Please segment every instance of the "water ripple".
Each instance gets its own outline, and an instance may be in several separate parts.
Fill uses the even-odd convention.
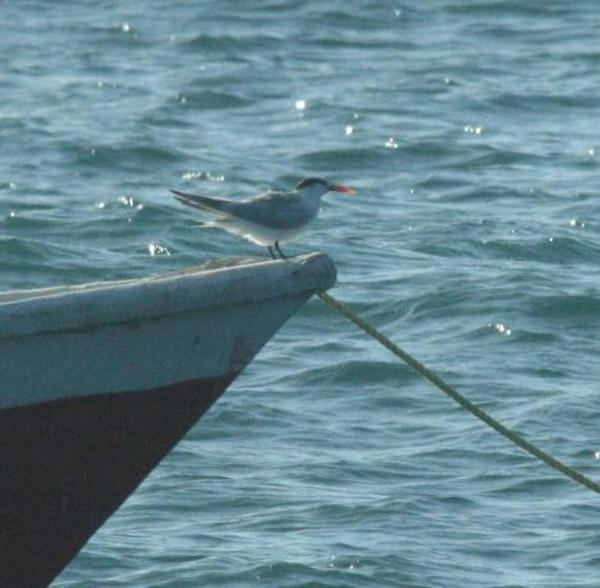
[[[4,290],[168,273],[224,257],[267,256],[263,250],[225,233],[197,228],[197,216],[177,204],[166,189],[182,181],[209,195],[243,198],[268,188],[287,189],[308,174],[358,187],[354,198],[326,196],[318,221],[289,251],[327,250],[338,265],[337,295],[467,394],[550,451],[593,474],[597,469],[597,410],[600,230],[598,221],[597,46],[599,7],[593,2],[472,1],[323,3],[285,1],[132,3],[4,3],[0,55],[2,98],[0,102],[0,255]],[[315,299],[290,320],[200,423],[89,543],[55,585],[300,586],[596,586],[595,503],[470,418]]]

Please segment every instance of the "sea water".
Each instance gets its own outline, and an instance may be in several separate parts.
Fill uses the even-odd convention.
[[[26,1],[1,3],[0,68],[0,287],[5,290],[164,274],[216,258],[267,253],[229,234],[196,227],[203,215],[172,200],[168,187],[239,199],[270,189],[289,189],[303,176],[319,176],[357,188],[354,198],[330,193],[312,233],[285,248],[291,255],[316,250],[328,252],[339,267],[336,295],[496,417],[569,464],[600,480],[600,413],[600,135],[600,4],[594,1],[433,0],[425,2],[382,0],[316,2],[283,0],[192,2],[155,0],[63,2]],[[214,407],[94,537],[58,579],[55,586],[205,586],[600,587],[600,498],[549,470],[481,424],[316,299],[310,301],[280,331]]]

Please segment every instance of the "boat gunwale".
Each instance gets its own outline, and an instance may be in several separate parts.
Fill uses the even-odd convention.
[[[98,282],[91,284],[31,291],[32,296],[0,302],[0,341],[20,337],[52,333],[58,331],[87,330],[106,325],[124,324],[201,311],[216,307],[249,304],[280,297],[325,291],[334,285],[336,277],[335,267],[330,257],[323,253],[313,253],[284,260],[246,260],[241,263],[213,268],[204,266],[161,276],[111,282]],[[19,295],[27,295],[27,291],[18,291]]]

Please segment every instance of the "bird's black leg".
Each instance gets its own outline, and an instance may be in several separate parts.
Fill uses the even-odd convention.
[[[277,259],[276,255],[275,255],[271,246],[269,244],[268,249],[270,254],[272,258],[273,259]]]
[[[275,241],[275,247],[280,254],[282,259],[287,259],[287,257],[283,252],[280,247],[278,241]]]

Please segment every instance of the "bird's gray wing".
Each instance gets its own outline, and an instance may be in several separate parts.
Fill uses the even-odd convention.
[[[278,229],[293,229],[308,223],[314,216],[314,212],[302,202],[296,193],[284,192],[267,192],[267,193],[245,201],[232,203],[230,212],[237,217],[247,221]]]
[[[228,214],[235,203],[227,200],[197,195],[192,194],[173,189],[169,190],[174,194],[176,199],[189,206],[211,212],[215,214]]]

